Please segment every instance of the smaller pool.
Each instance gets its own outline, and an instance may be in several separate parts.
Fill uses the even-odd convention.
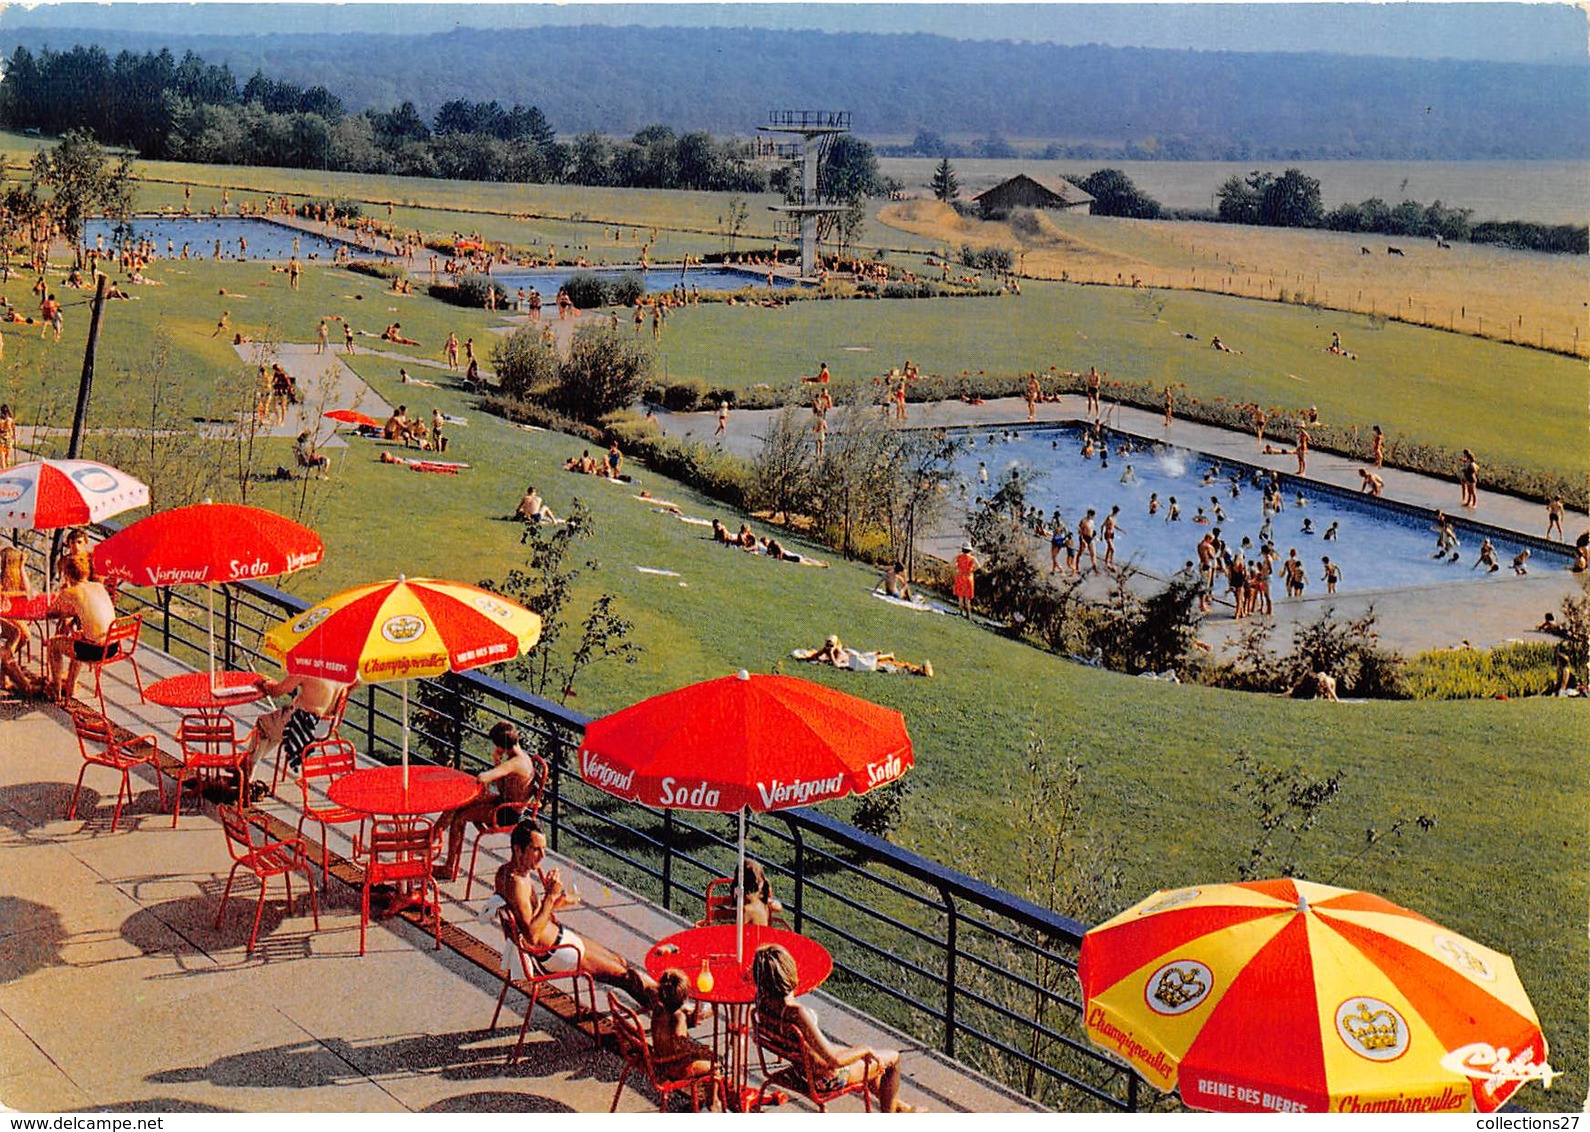
[[[189,217],[135,217],[130,221],[134,240],[149,240],[155,244],[159,257],[180,258],[186,246],[189,258],[208,259],[286,261],[296,254],[303,261],[330,260],[339,246],[358,258],[373,258],[376,254],[360,248],[355,244],[302,232],[264,219],[229,217],[211,218]],[[102,219],[89,220],[85,230],[85,244],[106,251],[113,250],[115,222]]]
[[[1050,516],[1057,509],[1072,532],[1088,508],[1094,509],[1096,526],[1119,504],[1121,532],[1116,541],[1116,562],[1129,563],[1166,578],[1196,556],[1196,545],[1213,526],[1221,528],[1221,538],[1234,552],[1247,537],[1252,543],[1245,556],[1252,562],[1266,532],[1261,491],[1250,468],[1221,462],[1201,453],[1110,432],[1108,459],[1082,457],[1083,428],[1070,426],[1006,430],[979,428],[966,432],[974,445],[957,464],[970,502],[989,493],[1004,471],[1017,466],[1034,476],[1026,497]],[[1457,518],[1458,560],[1433,557],[1436,538],[1430,517],[1335,488],[1305,485],[1283,474],[1281,484],[1285,509],[1269,519],[1267,533],[1283,560],[1296,547],[1308,579],[1307,596],[1324,593],[1322,556],[1341,567],[1340,593],[1489,579],[1500,584],[1516,577],[1509,564],[1525,544],[1492,536],[1500,571],[1475,568],[1481,537]],[[1565,555],[1531,544],[1530,572],[1561,569],[1569,563]],[[1180,521],[1168,522],[1170,499],[1179,505]],[[1150,497],[1158,494],[1158,514],[1148,515]],[[1284,589],[1278,576],[1271,587],[1278,600]],[[1105,550],[1101,536],[1094,547],[1101,559]],[[979,464],[988,472],[989,485],[983,486]],[[1197,522],[1200,512],[1211,522]]]
[[[570,276],[577,274],[593,274],[608,283],[628,275],[641,274],[646,293],[665,293],[681,282],[688,288],[693,286],[703,291],[718,290],[736,290],[749,286],[767,288],[767,273],[716,266],[692,266],[685,270],[675,264],[654,266],[642,272],[637,268],[582,268],[526,269],[500,266],[493,267],[492,278],[497,284],[508,289],[511,294],[518,289],[536,289],[549,304]],[[796,285],[787,279],[775,276],[774,289],[788,288]]]

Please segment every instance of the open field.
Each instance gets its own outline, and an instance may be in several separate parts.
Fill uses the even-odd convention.
[[[1584,201],[1590,197],[1590,163],[1567,161],[1513,162],[1356,161],[1267,161],[1227,162],[1122,161],[1108,159],[1044,160],[952,159],[964,196],[969,198],[1018,173],[1042,176],[1085,176],[1101,168],[1118,168],[1165,207],[1176,209],[1211,209],[1218,188],[1231,176],[1246,176],[1250,171],[1296,168],[1319,180],[1325,209],[1378,196],[1393,206],[1409,198],[1428,204],[1441,199],[1448,207],[1472,209],[1474,220],[1526,220],[1549,224],[1585,222]],[[880,171],[901,181],[910,192],[926,192],[938,159],[885,157],[880,159]]]
[[[422,475],[377,462],[378,445],[358,439],[335,451],[327,482],[251,482],[251,501],[311,520],[327,539],[327,563],[286,587],[307,597],[391,573],[497,579],[523,560],[518,523],[501,520],[530,481],[561,516],[577,494],[591,506],[598,527],[580,596],[612,590],[644,651],[634,665],[600,664],[580,678],[574,705],[596,715],[657,692],[740,668],[793,671],[898,708],[907,715],[918,752],[898,842],[1019,892],[1030,888],[1021,860],[1022,774],[1029,737],[1044,737],[1052,760],[1080,757],[1089,839],[1117,849],[1124,903],[1151,889],[1232,876],[1258,834],[1256,816],[1235,795],[1237,750],[1318,775],[1343,772],[1344,790],[1295,853],[1310,878],[1373,889],[1513,955],[1541,1013],[1563,1075],[1552,1094],[1526,1089],[1519,1100],[1542,1109],[1584,1096],[1590,943],[1585,932],[1590,751],[1579,701],[1317,704],[1164,684],[1084,669],[949,617],[909,613],[868,597],[876,574],[793,539],[800,550],[834,562],[831,570],[804,569],[718,548],[691,527],[634,500],[630,489],[559,470],[583,442],[485,417],[462,392],[399,386],[396,361],[360,353],[352,364],[386,400],[465,416],[447,455],[474,465],[458,477]],[[1573,359],[1356,316],[1200,294],[1030,283],[1019,298],[909,302],[798,303],[775,311],[709,306],[678,312],[662,344],[668,371],[731,384],[788,383],[826,357],[839,380],[868,377],[913,356],[930,373],[1097,365],[1119,378],[1185,383],[1192,394],[1318,405],[1326,419],[1378,420],[1397,433],[1458,447],[1480,439],[1481,456],[1554,469],[1582,465],[1584,367]],[[151,392],[134,371],[157,328],[170,336],[172,392],[188,415],[208,413],[219,388],[248,370],[212,331],[221,308],[244,333],[308,342],[317,318],[336,313],[373,332],[396,318],[434,359],[449,328],[488,352],[488,315],[383,292],[377,280],[315,265],[296,294],[264,265],[160,264],[137,302],[110,304],[101,351],[101,374],[90,425],[105,427],[146,420]],[[22,421],[66,425],[84,331],[84,308],[71,308],[63,344],[39,343],[36,329],[6,336],[4,390],[28,393]],[[795,665],[787,654],[836,631],[852,644],[935,661],[935,679],[857,675]],[[613,223],[679,225],[716,205],[618,191],[600,198]],[[637,469],[642,485],[698,516],[731,515],[692,491]],[[539,201],[542,189],[434,185],[437,205],[455,211],[489,191]],[[1435,828],[1369,847],[1366,830],[1433,813]],[[285,191],[317,176],[247,169],[238,182]],[[253,466],[266,472],[287,457],[285,441],[262,444]],[[1354,363],[1322,353],[1334,328],[1361,357]],[[435,212],[414,210],[412,222],[428,230],[448,227]],[[1215,333],[1245,353],[1219,355],[1205,345]],[[181,166],[190,177],[219,185],[220,174]],[[1204,254],[1166,242],[1166,259]],[[503,232],[538,229],[502,216]],[[236,494],[223,477],[214,494]]]
[[[1131,220],[1047,212],[1039,215],[1037,233],[1020,237],[1008,223],[967,220],[936,200],[885,204],[878,219],[956,252],[962,244],[1010,248],[1020,259],[1020,271],[1027,275],[1116,284],[1140,278],[1146,286],[1193,289],[1267,299],[1284,295],[1292,302],[1359,313],[1571,353],[1590,352],[1590,319],[1585,257],[1552,255],[1462,244],[1439,250],[1432,242],[1339,233],[1203,223]],[[1389,244],[1405,251],[1401,258],[1385,253]]]

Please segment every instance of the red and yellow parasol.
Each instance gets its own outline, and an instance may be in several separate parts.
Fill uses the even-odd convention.
[[[1551,1081],[1545,1037],[1510,959],[1379,896],[1299,880],[1281,879],[1162,891],[1085,934],[1079,968],[1089,1040],[1127,1060],[1142,1077],[1163,1092],[1177,1088],[1185,1105],[1212,1111],[1454,1112],[1495,1110],[1527,1080]]]

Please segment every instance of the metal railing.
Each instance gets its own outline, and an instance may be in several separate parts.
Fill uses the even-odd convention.
[[[825,990],[1020,1092],[1051,1106],[1135,1110],[1139,1103],[1138,1079],[1125,1065],[1090,1046],[1083,1031],[1076,965],[1084,925],[808,808],[750,816],[748,846],[774,879],[793,927],[823,943],[834,956],[835,971]],[[732,871],[736,838],[734,816],[658,811],[621,801],[582,782],[575,758],[588,718],[488,675],[467,672],[415,683],[410,705],[411,760],[473,768],[486,764],[471,751],[489,749],[485,733],[497,718],[510,718],[553,768],[542,814],[552,847],[672,910],[699,916],[706,882]],[[217,660],[230,669],[261,664],[263,631],[309,607],[303,600],[251,581],[219,588],[216,609]],[[182,659],[203,663],[208,648],[204,597],[128,586],[121,591],[122,606],[143,610],[145,642]],[[379,762],[399,758],[401,695],[392,684],[361,684],[355,690],[342,729]]]
[[[769,111],[767,129],[778,130],[831,130],[848,131],[851,127],[851,113],[847,111],[833,111],[784,109]]]

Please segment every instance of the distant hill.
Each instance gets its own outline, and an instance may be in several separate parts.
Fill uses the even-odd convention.
[[[1335,54],[1223,53],[960,40],[928,35],[839,34],[745,29],[564,26],[485,32],[472,28],[431,35],[159,36],[61,28],[0,31],[2,49],[98,43],[108,51],[193,50],[211,63],[227,63],[241,81],[253,73],[331,89],[351,110],[386,109],[411,99],[424,116],[454,97],[538,106],[563,137],[589,130],[624,136],[652,123],[744,136],[776,108],[850,109],[861,136],[900,139],[925,131],[951,138],[1055,142],[1058,154],[1274,161],[1329,158],[1462,160],[1579,159],[1590,157],[1590,67],[1353,57]]]

